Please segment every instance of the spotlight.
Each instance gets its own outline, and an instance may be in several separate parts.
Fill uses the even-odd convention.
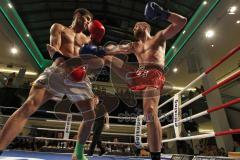
[[[8,3],[8,7],[10,8],[14,8],[13,7],[11,3]]]
[[[178,72],[178,68],[175,67],[173,70],[174,73]]]
[[[214,35],[215,34],[213,30],[208,30],[208,32],[207,30],[205,34],[206,38],[212,38]]]
[[[237,10],[237,6],[231,6],[228,10],[228,14],[235,14],[236,10]]]
[[[17,54],[18,52],[17,48],[16,47],[12,47],[11,50],[12,55],[13,54]]]

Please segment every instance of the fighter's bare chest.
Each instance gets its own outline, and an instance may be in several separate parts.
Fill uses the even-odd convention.
[[[135,47],[135,53],[137,53],[139,55],[149,55],[147,56],[158,54],[164,52],[165,49],[164,44],[160,44],[160,45],[155,43],[154,41],[147,41],[147,42],[140,44],[142,43],[137,44]]]
[[[66,31],[61,33],[61,37],[62,43],[74,45],[78,46],[82,46],[83,44],[87,43],[87,38],[80,33],[77,33],[67,32]]]

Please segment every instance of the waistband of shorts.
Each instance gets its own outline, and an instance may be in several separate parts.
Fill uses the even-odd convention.
[[[71,58],[66,56],[65,56],[58,52],[55,52],[53,56],[52,57],[53,62],[54,61],[58,58],[60,57],[64,59],[65,60],[67,60]]]
[[[162,66],[161,65],[153,64],[149,64],[147,65],[139,65],[139,69],[156,69],[162,72],[162,73],[166,73],[165,72]]]

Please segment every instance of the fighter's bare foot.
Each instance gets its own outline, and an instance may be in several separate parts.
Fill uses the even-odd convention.
[[[77,158],[75,154],[72,155],[72,160],[77,160]]]

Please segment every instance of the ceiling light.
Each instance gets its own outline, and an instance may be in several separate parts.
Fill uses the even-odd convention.
[[[8,7],[10,8],[14,8],[13,7],[11,3],[8,3]]]
[[[11,49],[11,53],[13,54],[17,54],[18,52],[17,48],[13,47]]]
[[[173,90],[179,90],[179,91],[184,89],[184,87],[173,86]],[[196,91],[196,89],[194,88],[188,88],[187,91]]]
[[[170,47],[173,49],[175,49],[175,46]]]
[[[215,131],[212,129],[202,129],[200,128],[197,130],[201,133],[211,133]]]
[[[235,13],[237,9],[237,7],[235,6],[231,6],[228,10],[228,14],[235,14]]]
[[[214,47],[213,43],[211,46],[212,47]]]
[[[30,35],[28,34],[25,35],[28,37],[30,37]]]
[[[205,1],[204,0],[203,5],[206,5],[207,3],[207,1]]]
[[[240,20],[237,20],[236,23],[239,24],[240,24]]]
[[[175,67],[173,70],[173,71],[175,74],[178,70],[179,69]]]
[[[208,30],[208,32],[207,30],[205,34],[206,38],[212,38],[214,35],[214,31],[212,30]]]
[[[0,72],[7,73],[13,73],[14,72],[18,73],[19,71],[20,70],[14,69],[0,68]],[[36,75],[34,76],[38,75],[38,73],[33,71],[26,71],[25,74],[28,75]]]

